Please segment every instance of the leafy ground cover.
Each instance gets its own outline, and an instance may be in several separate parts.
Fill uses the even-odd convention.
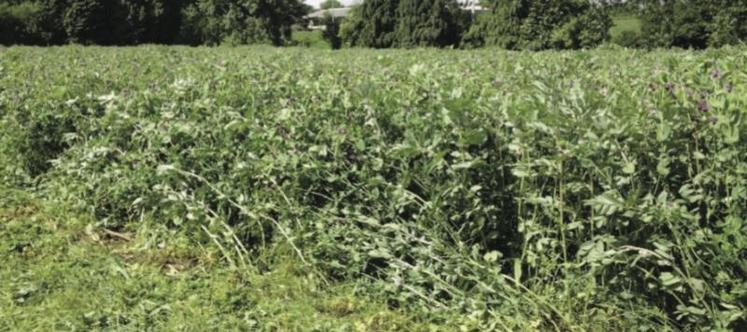
[[[404,328],[415,330],[448,330],[456,327],[430,323],[412,315],[390,310],[383,301],[376,302],[356,295],[354,285],[338,285],[328,288],[307,271],[297,268],[292,257],[264,272],[231,269],[224,266],[210,249],[166,244],[150,247],[137,234],[106,232],[90,228],[87,218],[60,212],[66,210],[28,197],[23,193],[4,190],[5,201],[0,210],[0,241],[3,254],[0,258],[0,305],[0,330],[24,331],[101,330],[165,330],[176,331],[274,330],[291,331],[398,331]]]
[[[12,253],[3,258],[2,310],[20,318],[4,320],[14,329],[61,327],[180,328],[181,317],[194,316],[182,327],[275,329],[440,330],[744,330],[747,301],[745,220],[747,216],[746,49],[730,48],[702,52],[617,50],[523,53],[490,50],[332,51],[303,49],[143,47],[117,48],[10,48],[0,53],[0,175],[9,197],[29,197],[33,201],[3,203],[2,244]]]

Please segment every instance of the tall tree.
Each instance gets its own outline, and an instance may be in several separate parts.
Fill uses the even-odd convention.
[[[612,24],[610,17],[601,3],[584,0],[550,1],[528,0],[486,0],[481,3],[490,11],[485,15],[481,15],[469,33],[467,38],[473,43],[479,45],[494,45],[509,49],[525,49],[538,50],[556,48],[574,48],[593,47],[608,39],[608,31]]]
[[[334,17],[330,14],[326,13],[323,18],[323,23],[325,27],[323,34],[323,38],[329,42],[332,49],[337,49],[341,48],[342,42],[340,35],[340,19]]]
[[[440,47],[458,44],[460,39],[460,23],[465,15],[456,0],[401,0],[398,7],[396,33],[397,45],[401,47],[434,46]]]
[[[268,42],[277,45],[281,45],[290,41],[292,30],[292,25],[301,21],[303,17],[308,11],[308,7],[298,0],[197,0],[184,10],[183,22],[180,41],[195,44],[208,44],[213,45],[222,43],[243,44]]]
[[[4,2],[0,1],[0,45],[27,44],[36,44],[43,43],[39,35],[34,34],[29,23],[32,22],[39,13],[40,8],[37,3],[31,2],[9,1]]]
[[[354,9],[347,21],[343,23],[342,32],[342,36],[345,43],[351,46],[358,46],[378,48],[388,48],[394,46],[396,41],[396,36],[395,32],[397,21],[397,11],[400,0],[367,0]]]
[[[719,46],[747,41],[747,0],[638,0],[637,2],[642,12],[642,31],[646,45],[650,47],[672,47],[695,48],[699,49],[711,46]]]
[[[65,9],[62,22],[68,42],[87,44],[102,44],[107,45],[115,43],[117,37],[112,31],[115,25],[110,16],[116,11],[115,2],[92,0],[75,0],[69,2]]]
[[[118,20],[124,23],[118,25],[117,33],[123,43],[133,44],[144,43],[155,43],[166,44],[173,43],[177,36],[181,22],[181,11],[187,0],[121,0]]]
[[[355,8],[350,16],[343,24],[341,33],[345,44],[352,46],[358,46],[378,48],[432,46],[440,47],[458,44],[466,17],[456,0],[367,0]]]

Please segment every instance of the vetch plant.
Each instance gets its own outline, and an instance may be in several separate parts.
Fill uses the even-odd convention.
[[[0,179],[90,214],[101,228],[133,230],[159,225],[166,242],[170,231],[184,235],[196,244],[215,247],[230,266],[261,271],[273,260],[292,260],[327,283],[354,283],[362,294],[383,296],[392,308],[411,308],[435,317],[446,312],[467,317],[475,329],[584,330],[743,329],[747,323],[745,269],[747,199],[747,128],[744,93],[746,56],[741,47],[703,52],[610,50],[532,53],[428,50],[396,51],[348,50],[337,52],[260,48],[204,49],[155,47],[112,49],[70,47],[46,50],[12,48],[2,53],[0,88]]]

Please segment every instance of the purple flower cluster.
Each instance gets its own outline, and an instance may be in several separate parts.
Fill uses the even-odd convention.
[[[704,112],[708,112],[710,111],[710,107],[708,103],[705,99],[700,99],[702,100],[699,100],[697,107],[699,111]]]

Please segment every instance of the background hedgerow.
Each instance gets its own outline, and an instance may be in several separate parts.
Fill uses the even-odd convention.
[[[642,23],[642,39],[646,47],[675,47],[699,49],[710,47],[720,47],[726,45],[740,45],[747,39],[747,1],[741,0],[684,0],[680,1],[672,0],[657,1],[649,0],[637,0],[638,10]]]
[[[48,49],[14,48],[0,52],[0,176],[4,182],[40,194],[95,217],[93,227],[125,232],[149,229],[159,241],[168,242],[173,234],[185,235],[192,243],[219,248],[226,264],[263,266],[267,261],[256,258],[273,251],[275,260],[292,260],[331,283],[357,282],[361,293],[383,296],[391,308],[416,308],[430,314],[467,314],[480,328],[585,330],[744,329],[747,300],[745,219],[747,215],[747,125],[745,121],[745,49],[733,48],[700,52],[593,51],[538,53],[483,51],[319,51],[258,48],[158,48],[113,49],[68,47]]]
[[[553,1],[513,0],[503,1],[490,0],[480,2],[486,8],[486,12],[477,15],[475,22],[469,29],[465,36],[465,42],[474,46],[495,46],[505,49],[516,50],[583,49],[593,48],[609,40],[609,32],[614,23],[609,14],[610,8],[603,2],[580,0]]]

